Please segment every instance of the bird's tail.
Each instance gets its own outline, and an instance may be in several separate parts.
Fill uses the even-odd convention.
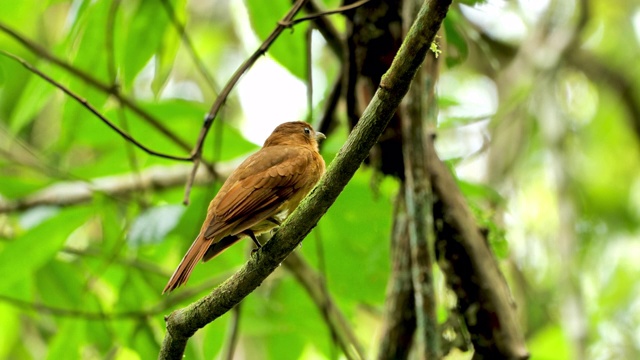
[[[213,240],[207,240],[200,234],[193,243],[174,272],[164,289],[162,293],[170,292],[188,281],[188,279],[195,266],[203,257]]]

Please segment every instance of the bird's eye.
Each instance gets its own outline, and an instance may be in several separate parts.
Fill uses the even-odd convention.
[[[311,132],[311,130],[307,127],[305,127],[304,130],[305,134],[309,135]]]

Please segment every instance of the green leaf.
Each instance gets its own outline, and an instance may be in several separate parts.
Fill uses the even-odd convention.
[[[57,215],[46,220],[6,245],[0,251],[0,274],[4,274],[0,286],[0,292],[6,293],[11,289],[15,282],[29,278],[33,273],[50,259],[54,257],[65,242],[70,234],[86,221],[91,214],[90,209],[82,207],[61,210]]]
[[[116,354],[115,359],[116,360],[138,360],[142,359],[138,353],[134,350],[126,347],[119,347]]]
[[[67,41],[60,57],[70,59],[73,65],[102,81],[108,83],[107,70],[107,57],[105,56],[107,23],[107,17],[110,11],[111,1],[103,0],[96,0],[94,1],[83,1],[78,10],[78,14],[75,18],[74,26],[70,35],[66,39]],[[87,97],[84,93],[82,97]]]
[[[34,74],[28,79],[28,83],[26,87],[22,92],[11,118],[11,123],[10,127],[12,132],[17,133],[36,119],[38,114],[41,112],[45,105],[51,101],[55,88]]]
[[[177,29],[174,28],[173,24],[169,23],[168,26],[172,28],[165,31],[163,39],[160,42],[156,51],[156,69],[151,86],[152,90],[157,97],[166,83],[169,79],[171,73],[174,69],[174,61],[181,44],[181,39]],[[186,0],[177,0],[176,4],[172,4],[172,8],[175,13],[175,17],[183,24],[186,10]],[[167,17],[170,15],[166,14],[164,15]]]
[[[501,204],[505,202],[504,198],[495,190],[489,186],[479,183],[474,183],[458,179],[457,178],[457,183],[461,191],[465,197],[473,199],[479,199],[486,200],[492,202],[496,204]]]
[[[460,30],[467,20],[462,18],[458,11],[450,11],[445,19],[443,23],[446,39],[448,47],[445,53],[446,57],[447,66],[452,67],[458,65],[464,61],[468,56],[469,51],[466,39],[464,37],[461,33]]]
[[[168,16],[161,2],[159,1],[141,1],[135,12],[131,18],[126,34],[122,34],[125,38],[124,53],[122,54],[123,78],[125,87],[130,88],[135,78],[152,57],[159,49],[165,36],[167,29],[170,24]]]
[[[40,296],[44,299],[45,304],[62,308],[73,309],[84,308],[83,303],[83,296],[85,295],[83,287],[86,281],[86,275],[78,271],[79,267],[75,264],[60,261],[53,258],[35,273],[36,280],[35,285]]]
[[[533,358],[537,360],[561,360],[574,358],[571,355],[569,343],[564,334],[561,327],[558,325],[549,324],[532,335],[528,342],[528,349],[531,354],[535,354]]]
[[[29,177],[23,176],[12,176],[6,175],[0,176],[0,196],[10,199],[15,199],[23,197],[45,187],[49,182],[45,179],[31,173]]]
[[[20,314],[17,309],[7,303],[0,303],[0,322],[3,326],[0,326],[0,337],[3,341],[0,341],[0,358],[8,359],[13,357],[9,356],[9,355],[13,347],[18,343],[22,342],[21,338],[20,321]]]
[[[379,194],[375,195],[371,188],[372,170],[361,168],[347,185],[334,204],[309,236],[303,241],[302,250],[312,264],[319,264],[317,247],[321,245],[325,252],[331,252],[331,256],[325,256],[328,281],[331,292],[354,306],[359,303],[376,304],[383,304],[389,268],[389,246],[394,197],[398,189],[398,183],[390,178],[384,178],[379,189]]]
[[[81,350],[85,345],[85,335],[87,332],[85,321],[76,319],[66,319],[61,322],[53,336],[49,341],[48,346],[47,359],[53,360],[64,359],[81,359]]]
[[[292,30],[285,30],[270,48],[268,52],[275,60],[287,69],[295,76],[301,79],[305,79],[305,33],[306,25],[300,24],[295,26]],[[248,10],[252,26],[258,37],[260,42],[264,41],[271,33],[275,28],[278,22],[284,17],[291,7],[291,1],[287,0],[275,0],[271,1],[255,0],[246,0],[245,3]]]

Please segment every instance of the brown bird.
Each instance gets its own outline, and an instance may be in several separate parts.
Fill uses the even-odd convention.
[[[324,134],[314,131],[311,125],[305,122],[288,122],[278,126],[267,139],[261,149],[249,157],[233,171],[209,205],[207,215],[199,234],[185,255],[162,292],[170,292],[187,281],[194,267],[200,260],[207,261],[216,256],[243,237],[249,236],[260,249],[261,246],[255,235],[268,231],[281,224],[319,180],[325,169],[325,162],[319,153],[318,141],[325,138]]]

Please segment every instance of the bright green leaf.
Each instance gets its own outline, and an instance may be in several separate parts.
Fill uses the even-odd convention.
[[[271,47],[268,52],[273,58],[291,72],[295,76],[301,79],[305,79],[305,33],[306,25],[302,24],[296,26],[291,30],[285,30]],[[275,28],[278,22],[284,17],[291,7],[291,2],[287,0],[275,0],[271,1],[255,0],[246,0],[245,3],[249,12],[252,26],[258,37],[260,42],[264,41]]]
[[[70,234],[86,221],[91,214],[88,208],[81,207],[65,209],[55,216],[50,218],[4,246],[0,252],[0,272],[3,276],[3,280],[0,284],[0,292],[7,292],[16,281],[27,278],[41,266],[56,255]]]

